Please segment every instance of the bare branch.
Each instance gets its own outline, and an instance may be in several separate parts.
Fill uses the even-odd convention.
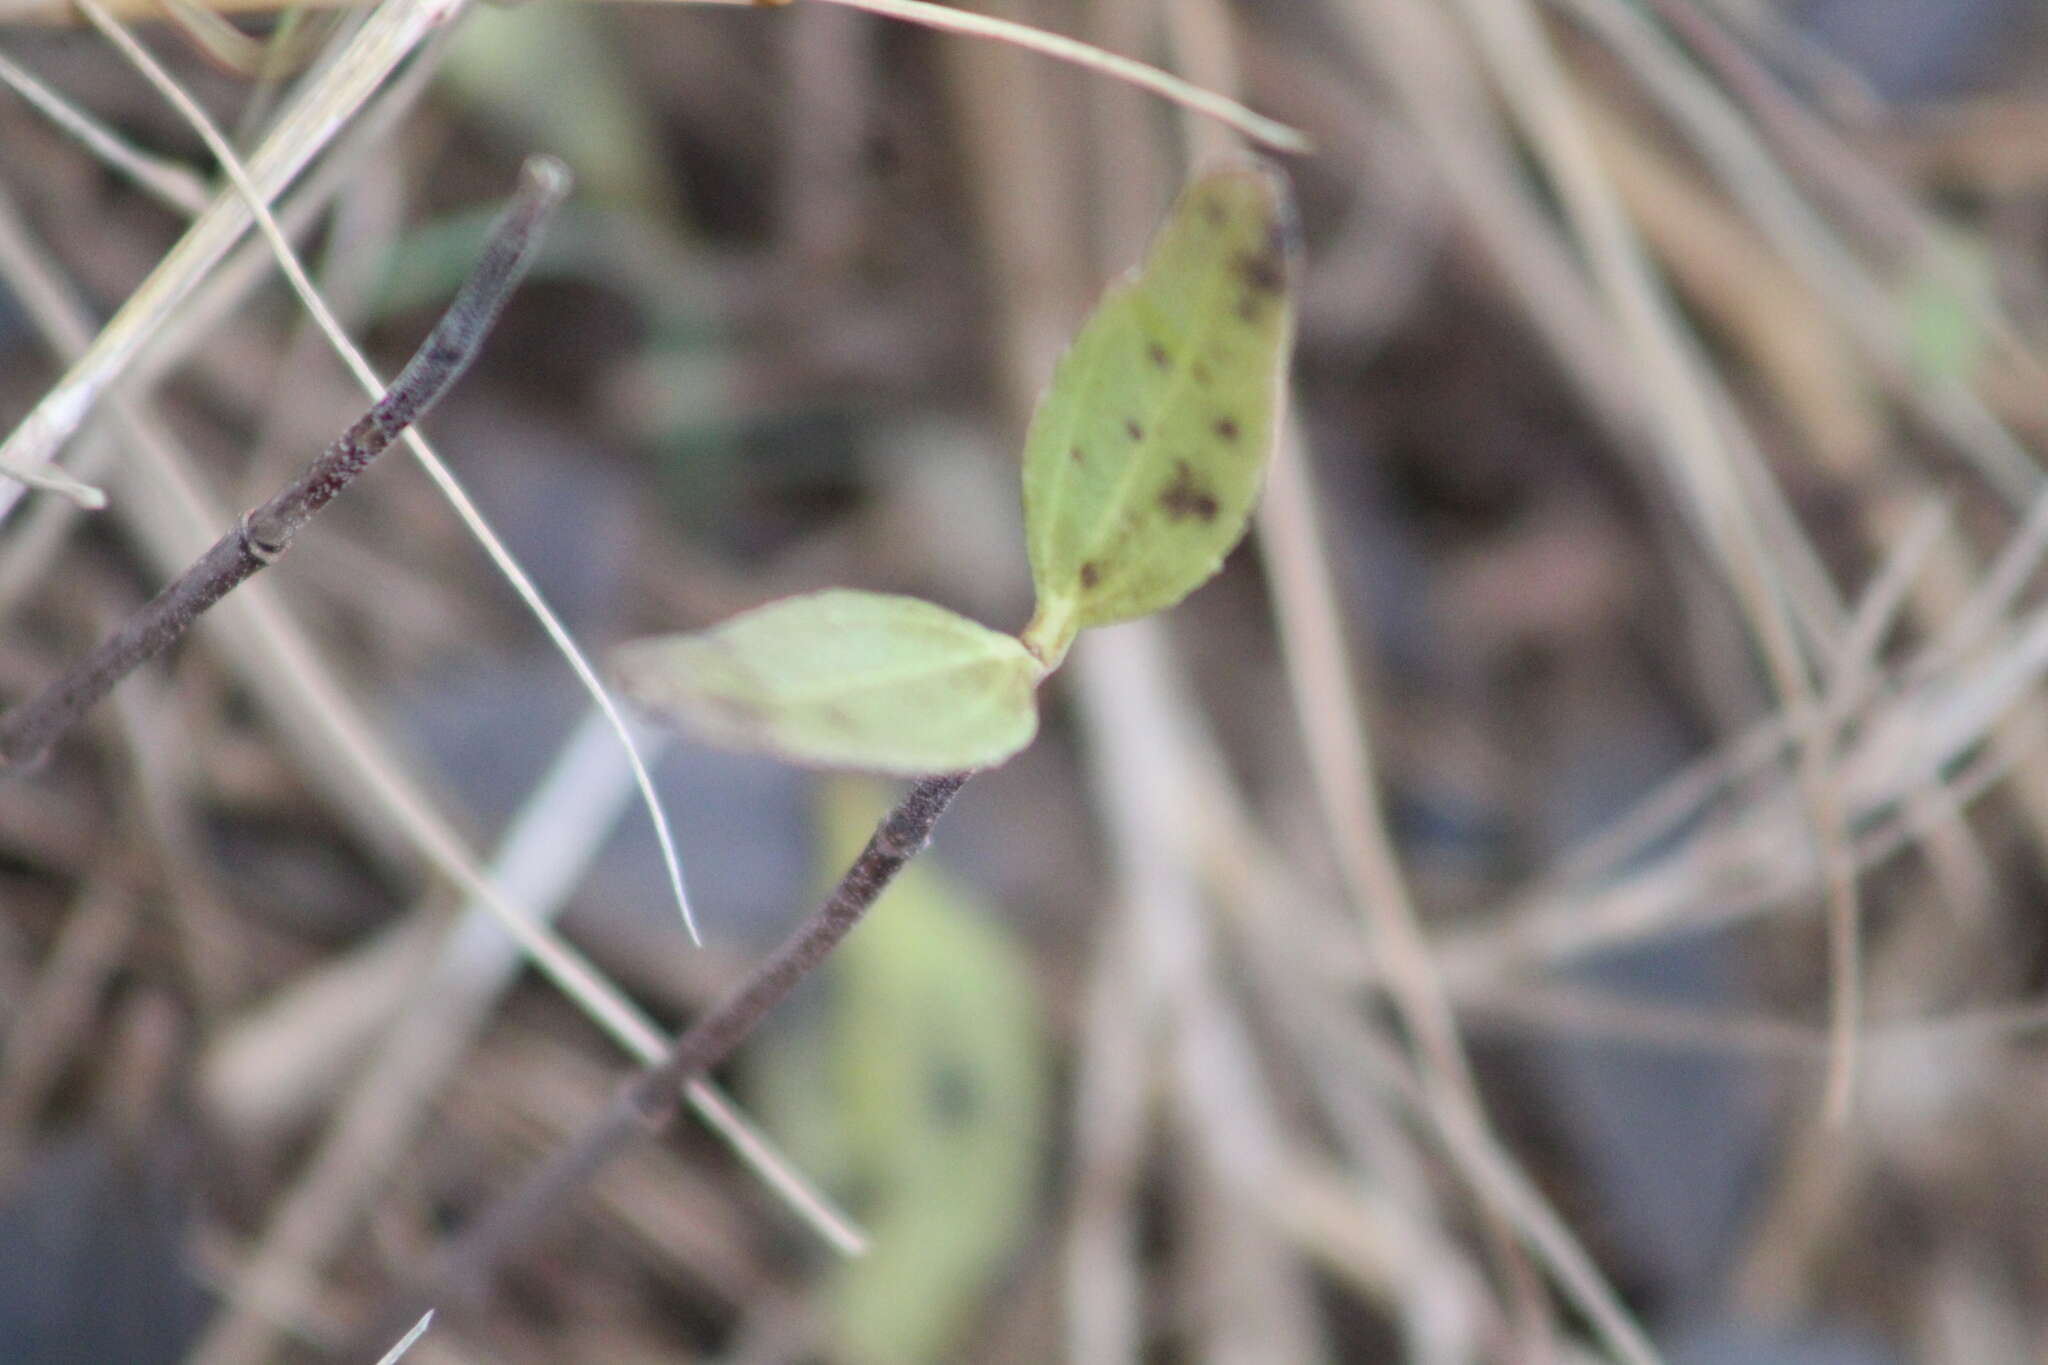
[[[547,220],[569,190],[567,169],[550,157],[528,160],[510,204],[494,228],[481,260],[427,339],[380,399],[292,483],[247,515],[174,581],[42,692],[0,717],[0,764],[33,763],[131,671],[170,646],[205,612],[241,583],[283,555],[300,529],[398,436],[436,404],[473,361],[491,327],[535,255]]]
[[[535,1171],[518,1191],[485,1214],[445,1251],[439,1273],[427,1279],[426,1288],[397,1305],[395,1317],[381,1321],[377,1331],[388,1339],[387,1324],[410,1322],[429,1303],[442,1306],[486,1294],[503,1256],[525,1242],[612,1159],[637,1140],[660,1131],[673,1118],[685,1088],[725,1061],[779,1003],[830,957],[904,866],[927,845],[935,825],[971,774],[961,773],[920,779],[891,810],[827,899],[721,1002],[683,1033],[662,1060],[624,1083],[608,1108],[579,1138]]]

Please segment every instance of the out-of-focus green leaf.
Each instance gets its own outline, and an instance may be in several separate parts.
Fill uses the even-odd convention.
[[[920,599],[848,590],[830,590],[768,604],[706,632],[638,641],[619,650],[614,661],[624,690],[636,700],[711,742],[774,753],[798,762],[912,775],[968,770],[1000,763],[1027,745],[1037,729],[1035,688],[1043,669],[1018,641]]]
[[[961,1337],[1016,1244],[1027,1233],[1045,1140],[1045,1057],[1039,1014],[1026,959],[991,911],[941,874],[928,856],[912,863],[824,971],[827,999],[800,1024],[767,1040],[752,1078],[764,1119],[801,1164],[846,1192],[872,1238],[868,1255],[839,1265],[829,1286],[833,1356],[858,1365],[918,1365],[962,1358]],[[880,793],[863,783],[839,779],[826,790],[827,875],[836,878],[866,840],[884,807]]]
[[[458,97],[526,144],[543,147],[569,164],[583,196],[660,211],[667,208],[669,188],[659,151],[660,141],[647,108],[620,80],[621,63],[600,31],[601,17],[582,4],[529,3],[514,7],[476,6],[467,14],[439,73]]]
[[[1981,245],[1956,236],[1937,247],[1935,259],[1921,262],[1908,279],[1905,295],[1907,331],[1913,363],[1920,374],[1937,380],[1967,382],[1975,375],[1987,347],[1987,338],[1980,320],[1982,303],[1993,291],[1990,259]]]
[[[1076,629],[1137,617],[1170,606],[1210,576],[1242,535],[1274,440],[1291,340],[1296,249],[1290,195],[1279,172],[1262,166],[1233,165],[1198,176],[1182,194],[1138,271],[1111,288],[1061,361],[1031,425],[1023,460],[1028,549],[1039,600],[1038,616],[1023,637],[1049,663],[1063,655]]]

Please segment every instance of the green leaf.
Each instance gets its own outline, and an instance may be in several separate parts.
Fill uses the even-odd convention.
[[[515,7],[475,6],[465,18],[440,66],[438,77],[470,107],[506,130],[514,143],[547,147],[572,166],[581,198],[639,206],[652,213],[667,214],[670,196],[661,129],[650,105],[629,80],[602,18],[581,5],[533,4]]]
[[[1904,292],[1908,353],[1919,376],[1941,382],[1968,383],[1978,373],[1990,343],[1983,325],[1985,301],[1995,295],[1994,273],[1989,252],[1982,244],[1954,232],[1938,243],[1927,258],[1914,262]]]
[[[849,1197],[872,1242],[867,1256],[837,1264],[827,1287],[828,1357],[858,1365],[926,1365],[971,1358],[969,1330],[997,1275],[1031,1229],[1046,1144],[1048,1057],[1029,959],[997,913],[944,875],[929,854],[912,862],[821,974],[826,991],[814,1011],[790,1021],[755,1050],[747,1078],[764,1120],[801,1166]],[[883,792],[843,779],[825,788],[825,867],[834,879],[861,847],[886,805]]]
[[[798,762],[910,775],[958,771],[999,764],[1029,743],[1038,724],[1034,690],[1044,670],[1019,642],[920,599],[847,590],[831,590],[769,604],[703,633],[640,640],[617,651],[615,665],[626,693],[701,738],[733,747],[769,751]]]
[[[1049,665],[1063,655],[1076,630],[1137,617],[1170,606],[1210,576],[1241,537],[1273,442],[1291,339],[1296,249],[1291,200],[1280,173],[1262,166],[1233,165],[1199,176],[1181,196],[1139,270],[1111,288],[1060,363],[1030,427],[1023,463],[1028,549],[1039,600],[1038,616],[1023,637]]]

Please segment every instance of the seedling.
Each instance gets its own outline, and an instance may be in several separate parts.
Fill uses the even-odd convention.
[[[1200,175],[1180,197],[1141,267],[1111,288],[1058,366],[1028,431],[1023,462],[1024,523],[1038,609],[1019,636],[1005,635],[920,599],[835,588],[771,603],[706,632],[642,640],[619,650],[615,664],[627,693],[700,738],[813,764],[915,776],[994,767],[1027,746],[1037,730],[1037,688],[1064,659],[1079,629],[1129,620],[1170,607],[1211,576],[1244,533],[1276,431],[1291,340],[1295,238],[1290,197],[1279,173],[1263,166],[1232,165]]]
[[[480,1284],[504,1249],[634,1137],[672,1114],[685,1087],[720,1063],[844,939],[928,836],[970,772],[1008,760],[1036,735],[1038,686],[1062,663],[1078,631],[1169,608],[1211,576],[1243,534],[1275,436],[1291,343],[1296,244],[1285,180],[1266,166],[1233,165],[1200,175],[1180,198],[1141,267],[1111,289],[1060,362],[1026,437],[1022,496],[1037,611],[1016,637],[913,598],[837,589],[770,604],[705,633],[642,641],[622,649],[617,666],[631,695],[700,736],[805,762],[918,777],[823,904],[735,988],[624,1088],[603,1117],[449,1249],[442,1284]],[[0,767],[34,762],[128,672],[170,646],[205,610],[284,553],[299,530],[461,375],[533,255],[543,224],[568,187],[559,163],[532,161],[478,268],[427,341],[380,401],[299,477],[247,516],[174,582],[36,696],[0,715]]]
[[[1079,630],[1145,615],[1172,605],[1211,576],[1243,534],[1276,433],[1291,342],[1296,247],[1290,194],[1277,170],[1234,164],[1199,176],[1180,197],[1141,267],[1111,288],[1060,363],[1027,435],[1023,476],[1025,523],[1038,609],[1019,636],[1004,635],[918,598],[834,589],[768,604],[706,632],[638,641],[620,650],[615,662],[626,692],[699,737],[807,763],[918,776],[820,907],[616,1096],[607,1112],[447,1248],[439,1292],[486,1284],[499,1259],[615,1155],[672,1115],[686,1086],[718,1065],[842,942],[928,837],[971,771],[1004,762],[1028,744],[1037,730],[1037,688],[1063,660]]]

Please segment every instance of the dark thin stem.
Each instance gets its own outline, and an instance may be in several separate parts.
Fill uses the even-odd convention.
[[[933,828],[969,775],[965,773],[922,779],[891,810],[827,899],[730,994],[678,1038],[662,1060],[625,1082],[604,1114],[574,1142],[537,1170],[515,1194],[489,1211],[446,1251],[430,1303],[479,1297],[487,1290],[503,1254],[520,1244],[613,1158],[638,1139],[662,1129],[676,1113],[686,1087],[724,1061],[776,1006],[833,953],[899,872],[929,841]],[[397,1315],[418,1318],[410,1298]]]
[[[39,694],[0,716],[0,765],[36,761],[129,673],[173,644],[196,619],[244,581],[283,555],[300,529],[401,434],[439,401],[475,358],[496,317],[534,259],[547,219],[568,192],[569,175],[559,161],[539,156],[526,162],[511,202],[494,227],[480,261],[431,333],[380,399],[294,481],[261,506],[246,514],[189,568]]]

